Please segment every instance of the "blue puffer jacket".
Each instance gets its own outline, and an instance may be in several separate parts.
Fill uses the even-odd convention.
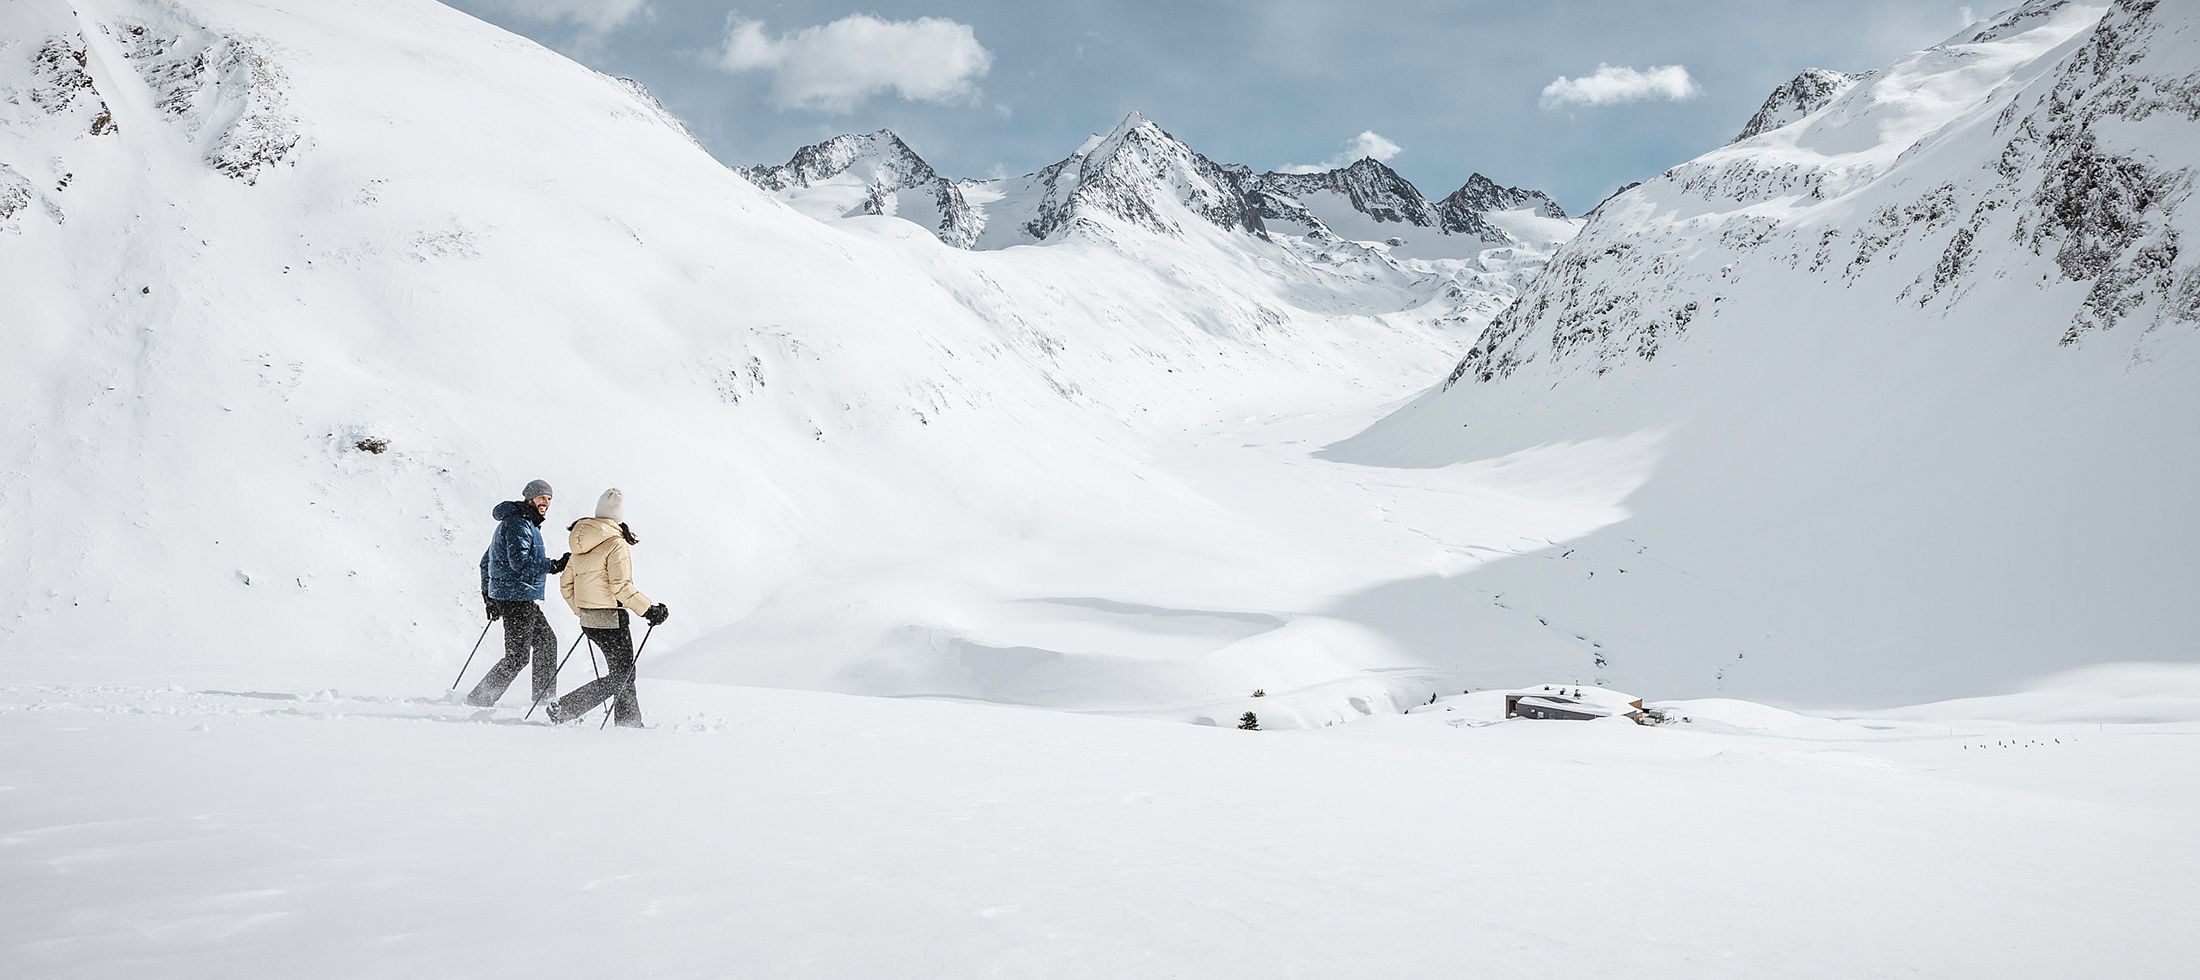
[[[516,500],[498,503],[492,514],[499,522],[491,543],[480,564],[482,588],[491,598],[512,601],[540,601],[545,597],[544,577],[550,574],[553,560],[547,555],[532,508]]]

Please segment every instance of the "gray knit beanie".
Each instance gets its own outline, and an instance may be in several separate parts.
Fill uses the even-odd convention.
[[[609,488],[601,494],[594,516],[616,522],[623,522],[623,492],[617,488]]]
[[[531,500],[537,496],[553,494],[551,486],[546,480],[535,479],[528,482],[519,498],[523,501]]]

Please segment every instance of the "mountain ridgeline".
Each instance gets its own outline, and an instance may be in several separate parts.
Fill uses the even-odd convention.
[[[1161,205],[1167,197],[1220,230],[1256,236],[1292,235],[1324,243],[1366,242],[1429,257],[1471,258],[1481,249],[1526,245],[1550,236],[1507,230],[1489,216],[1507,210],[1564,223],[1566,212],[1544,192],[1503,186],[1476,172],[1454,192],[1433,203],[1408,180],[1377,159],[1364,158],[1344,167],[1318,172],[1259,172],[1242,165],[1217,163],[1134,112],[1105,134],[1096,134],[1062,160],[1023,176],[977,180],[944,179],[891,130],[841,136],[797,150],[786,164],[737,168],[741,174],[804,212],[825,220],[862,215],[896,215],[923,225],[950,246],[981,249],[1050,242],[1096,215],[1162,234],[1180,234],[1176,208]]]

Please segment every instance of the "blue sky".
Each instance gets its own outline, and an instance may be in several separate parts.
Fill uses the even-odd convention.
[[[1371,148],[1433,198],[1451,191],[1476,169],[1503,183],[1547,189],[1571,212],[1586,210],[1610,191],[1723,143],[1737,131],[1771,88],[1804,67],[1866,70],[1948,37],[1964,26],[1968,7],[1941,2],[1741,0],[1590,2],[1157,2],[1098,0],[1067,4],[981,0],[737,3],[722,0],[453,0],[453,5],[608,72],[641,79],[727,163],[783,162],[796,147],[840,133],[892,127],[941,172],[957,177],[1029,172],[1064,157],[1090,132],[1106,129],[1135,108],[1211,158],[1266,169],[1319,164]]]

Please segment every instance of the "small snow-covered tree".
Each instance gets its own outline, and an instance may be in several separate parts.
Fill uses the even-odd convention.
[[[1259,730],[1259,723],[1256,714],[1251,711],[1247,711],[1241,717],[1237,727],[1241,730]]]

